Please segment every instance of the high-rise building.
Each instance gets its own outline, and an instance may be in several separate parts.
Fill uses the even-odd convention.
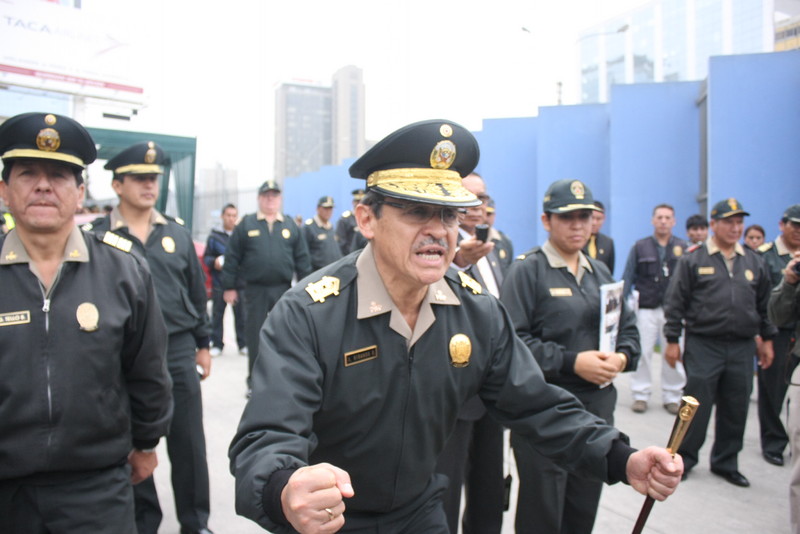
[[[276,91],[276,118],[275,145],[276,179],[280,180],[310,171],[317,171],[322,165],[338,164],[345,158],[357,157],[365,151],[364,87],[361,68],[347,66],[334,73],[332,87],[309,83],[295,82],[281,84]]]
[[[774,32],[775,0],[654,0],[582,32],[578,42],[580,58],[580,101],[584,103],[603,102],[608,100],[609,90],[612,84],[699,80],[706,78],[709,56],[768,52],[774,50]]]

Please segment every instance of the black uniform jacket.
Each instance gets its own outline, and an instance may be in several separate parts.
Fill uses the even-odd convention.
[[[431,285],[412,334],[381,284],[369,244],[297,284],[278,302],[262,328],[259,356],[253,371],[253,392],[230,448],[231,469],[236,478],[236,512],[254,520],[272,532],[293,532],[287,527],[280,527],[264,512],[264,487],[277,471],[326,461],[350,472],[356,497],[347,500],[347,511],[385,513],[411,503],[429,484],[438,456],[465,401],[479,394],[494,418],[529,439],[534,447],[566,468],[605,479],[608,475],[606,456],[621,433],[580,408],[580,403],[562,388],[548,385],[523,342],[515,336],[509,317],[498,300],[484,292],[474,280],[451,269],[443,279]]]
[[[512,319],[516,332],[529,348],[550,383],[556,384],[575,392],[599,389],[598,385],[585,381],[573,371],[577,354],[584,350],[599,350],[601,300],[599,286],[615,281],[604,264],[585,255],[581,256],[583,273],[579,282],[566,266],[552,267],[543,249],[537,247],[512,264],[501,291],[502,299]],[[635,370],[641,352],[635,316],[621,301],[622,311],[617,339],[616,352],[627,354],[627,370]]]
[[[740,244],[736,245],[732,273],[727,270],[726,261],[711,237],[705,243],[689,250],[678,262],[664,300],[665,321],[664,334],[669,342],[677,342],[684,326],[688,334],[738,339],[751,338],[759,334],[765,339],[772,339],[778,331],[767,317],[767,306],[772,285],[765,264],[756,253]]]
[[[48,294],[30,268],[28,255],[14,230],[0,239],[0,283],[4,295],[0,299],[0,479],[101,469],[124,464],[132,447],[153,447],[167,432],[172,413],[171,384],[165,365],[166,332],[147,267],[141,259],[101,242],[96,236],[74,229],[68,241],[61,269]]]
[[[317,217],[306,220],[302,232],[308,248],[310,257],[311,269],[313,271],[323,267],[341,258],[342,254],[341,250],[337,241],[333,226],[330,222],[324,223]]]
[[[157,295],[169,335],[187,332],[193,333],[198,348],[205,348],[209,346],[210,324],[207,312],[207,296],[205,288],[205,276],[189,232],[181,223],[154,210],[152,217],[152,228],[145,244],[130,234],[127,226],[118,209],[114,208],[109,216],[98,219],[83,227],[101,235],[109,231],[131,242],[134,249],[146,258],[153,277]]]
[[[290,217],[280,214],[272,224],[272,230],[261,212],[246,215],[233,231],[225,255],[225,261],[222,272],[222,289],[235,289],[237,276],[241,277],[246,283],[267,286],[289,284],[296,272],[298,280],[311,272],[308,249],[295,222]]]

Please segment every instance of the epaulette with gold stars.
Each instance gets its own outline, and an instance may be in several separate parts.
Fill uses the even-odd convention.
[[[130,253],[133,245],[132,241],[110,231],[106,231],[102,238],[102,242],[108,245],[123,251]]]
[[[768,251],[774,246],[774,242],[767,242],[769,243],[764,243],[757,248],[760,253],[764,253]]]
[[[516,260],[523,260],[529,256],[539,251],[542,248],[537,246],[526,252],[519,255],[514,259]]]
[[[474,294],[478,294],[482,293],[482,285],[473,278],[467,274],[463,271],[458,271],[458,275],[460,279],[462,287],[470,289]]]
[[[314,302],[325,302],[325,299],[331,296],[339,296],[340,278],[329,276],[323,276],[321,280],[308,284],[305,290],[312,298]]]

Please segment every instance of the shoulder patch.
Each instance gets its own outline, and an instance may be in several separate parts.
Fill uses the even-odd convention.
[[[308,284],[305,289],[307,293],[311,296],[314,302],[325,302],[325,299],[331,296],[339,296],[340,278],[329,276],[324,276],[321,280],[314,282]]]
[[[774,242],[770,242],[766,243],[763,243],[763,244],[759,246],[757,250],[761,253],[767,252],[769,250],[774,246]]]
[[[516,260],[523,260],[529,256],[539,251],[542,248],[537,246],[526,252],[521,254],[516,257]]]
[[[130,253],[132,248],[133,243],[130,240],[120,236],[110,231],[106,231],[102,238],[102,242],[108,245],[128,253]]]
[[[460,279],[462,287],[472,290],[473,294],[478,294],[482,293],[482,288],[479,282],[467,274],[463,271],[458,271],[458,275]]]

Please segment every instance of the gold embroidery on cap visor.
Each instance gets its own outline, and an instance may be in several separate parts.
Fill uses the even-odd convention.
[[[461,185],[461,176],[456,171],[437,169],[407,168],[409,169],[392,169],[377,171],[370,174],[367,180],[367,187],[392,196],[436,204],[455,204],[466,207],[481,205],[481,201],[472,193]]]
[[[163,174],[163,167],[155,164],[132,164],[120,167],[114,170],[115,173],[119,175],[128,174]]]
[[[50,152],[32,149],[13,149],[6,152],[2,155],[2,159],[20,158],[41,159],[46,159],[60,161],[84,168],[85,167],[84,162],[78,157],[68,154],[56,152]]]

